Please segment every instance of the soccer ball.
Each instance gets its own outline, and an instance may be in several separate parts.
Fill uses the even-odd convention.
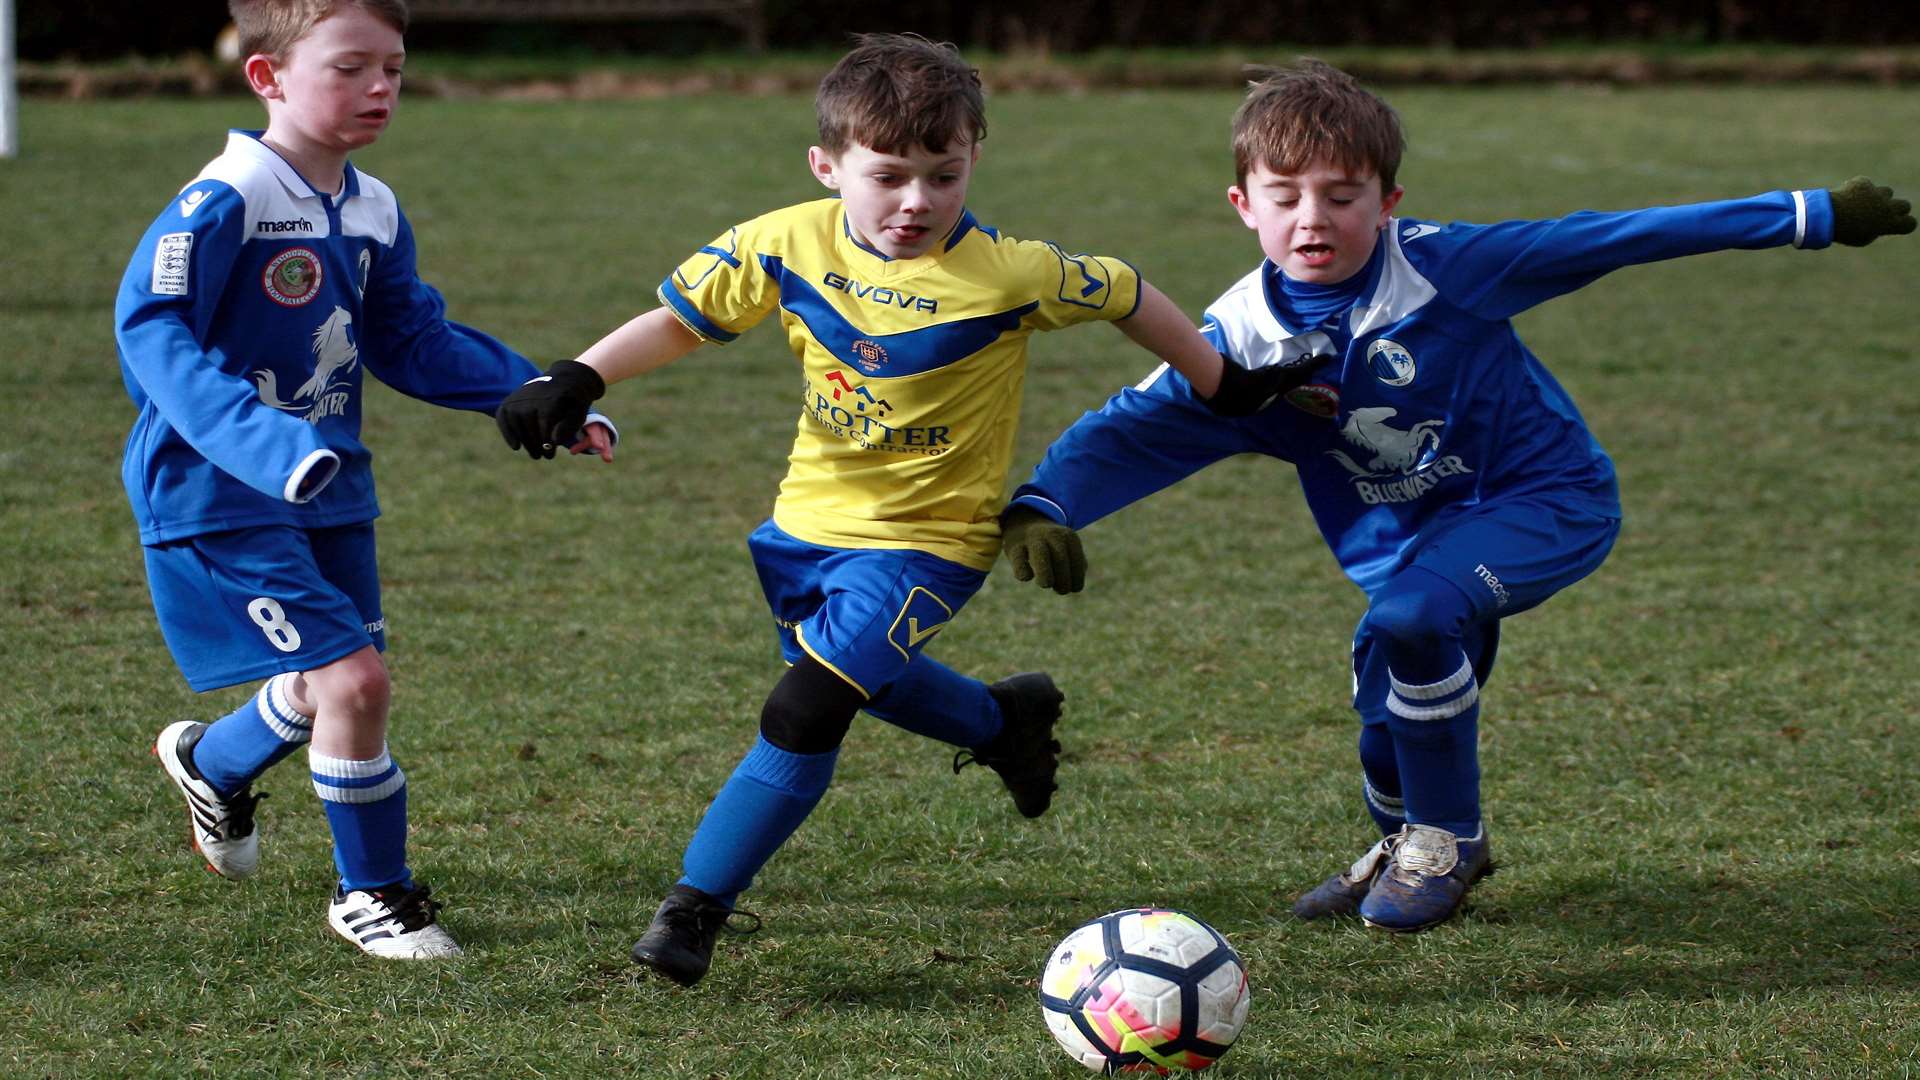
[[[1108,913],[1075,929],[1053,951],[1041,977],[1040,1002],[1047,1026],[1060,1045],[1086,1068],[1107,1072],[1150,1071],[1165,1076],[1173,1068],[1196,1070],[1207,1067],[1227,1051],[1243,1028],[1249,1009],[1249,986],[1241,961],[1224,937],[1202,920],[1180,910],[1137,908]]]

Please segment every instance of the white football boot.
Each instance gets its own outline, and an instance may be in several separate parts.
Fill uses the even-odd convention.
[[[192,721],[178,721],[166,727],[157,738],[153,752],[186,800],[193,843],[211,870],[224,878],[238,880],[254,874],[258,864],[258,835],[254,820],[255,805],[266,795],[254,796],[249,787],[231,796],[222,796],[210,787],[192,763],[191,751],[209,725]]]
[[[328,921],[333,930],[371,956],[396,959],[428,959],[460,956],[464,952],[436,920],[442,903],[429,899],[430,890],[427,886],[391,887],[348,890],[338,887],[329,906]]]

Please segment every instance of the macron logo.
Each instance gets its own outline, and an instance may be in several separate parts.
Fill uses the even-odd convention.
[[[190,217],[198,207],[206,199],[208,192],[204,190],[196,190],[189,194],[180,204],[180,213],[183,218]]]
[[[1411,225],[1400,235],[1403,242],[1415,240],[1441,231],[1441,227],[1430,224]]]

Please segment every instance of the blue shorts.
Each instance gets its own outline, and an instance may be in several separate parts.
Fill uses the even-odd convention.
[[[848,549],[824,547],[797,540],[768,520],[749,537],[749,545],[764,592],[777,624],[783,658],[791,664],[808,654],[871,697],[900,677],[907,665],[981,587],[988,574],[921,551],[906,549]]]
[[[206,534],[144,548],[148,580],[161,630],[178,666],[195,692],[263,679],[282,672],[311,671],[371,645],[384,651],[385,635],[372,524],[310,530],[276,526]]]
[[[1619,532],[1620,519],[1565,505],[1550,497],[1519,497],[1487,503],[1420,547],[1411,564],[1450,582],[1466,597],[1472,613],[1462,634],[1462,645],[1482,685],[1490,676],[1498,644],[1499,620],[1536,607],[1597,569],[1610,552]],[[1369,722],[1384,722],[1388,677],[1380,651],[1373,648],[1375,636],[1363,615],[1354,639],[1355,706]]]

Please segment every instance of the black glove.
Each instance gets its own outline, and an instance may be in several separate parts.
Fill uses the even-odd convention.
[[[1916,223],[1909,200],[1894,198],[1891,188],[1876,186],[1867,177],[1854,177],[1838,188],[1830,190],[1834,222],[1834,242],[1850,246],[1865,246],[1878,237],[1897,234],[1909,234],[1915,231]]]
[[[1028,507],[1014,506],[1002,516],[1003,551],[1012,566],[1015,577],[1020,581],[1035,580],[1040,587],[1049,588],[1062,595],[1081,591],[1085,583],[1086,561],[1080,539],[1075,531]]]
[[[1282,395],[1306,382],[1314,365],[1310,362],[1291,366],[1269,365],[1251,371],[1223,355],[1220,384],[1212,397],[1202,399],[1207,408],[1217,415],[1228,418],[1249,416],[1265,408]]]
[[[534,459],[555,457],[556,447],[572,445],[584,425],[590,404],[605,393],[606,386],[600,375],[591,367],[572,360],[563,360],[552,365],[544,374],[529,381],[509,395],[496,411],[495,420],[510,449],[524,449]]]

